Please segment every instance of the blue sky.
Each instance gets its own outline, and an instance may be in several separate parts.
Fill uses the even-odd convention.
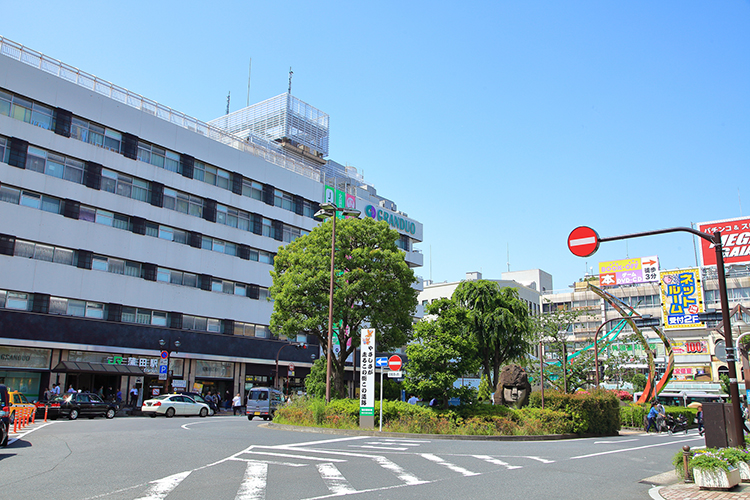
[[[481,271],[486,278],[498,278],[506,269],[517,270],[540,268],[552,274],[556,289],[564,289],[601,261],[658,254],[663,269],[695,266],[694,239],[685,233],[604,243],[596,255],[582,260],[567,251],[567,234],[578,225],[592,226],[604,237],[750,215],[750,191],[745,180],[750,170],[750,4],[747,0],[632,2],[543,1],[405,2],[282,1],[270,2],[128,2],[122,5],[96,2],[11,2],[3,7],[4,24],[0,35],[204,121],[223,115],[230,90],[232,111],[247,103],[248,63],[252,57],[251,104],[286,92],[290,65],[294,71],[293,94],[330,115],[330,159],[357,167],[380,194],[394,200],[400,209],[424,224],[425,266],[416,273],[439,282],[462,280],[466,271]]]

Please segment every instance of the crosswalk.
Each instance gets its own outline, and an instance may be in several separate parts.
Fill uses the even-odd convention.
[[[181,497],[180,489],[188,483],[203,484],[219,476],[232,491],[225,491],[225,498],[234,495],[235,500],[305,499],[309,500],[346,496],[395,488],[413,487],[457,477],[469,477],[498,472],[505,473],[531,465],[537,466],[554,462],[540,457],[528,456],[505,457],[480,454],[440,454],[423,452],[418,448],[427,442],[396,440],[370,440],[339,448],[324,447],[327,442],[269,446],[254,445],[223,459],[196,469],[173,474],[128,490],[127,495],[115,494],[102,496],[111,499],[167,500]],[[388,456],[378,450],[394,452]]]

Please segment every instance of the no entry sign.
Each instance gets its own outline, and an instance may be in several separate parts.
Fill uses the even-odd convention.
[[[593,254],[598,250],[599,244],[599,237],[595,230],[586,226],[579,226],[572,231],[568,238],[568,247],[573,254],[580,257],[587,257]]]
[[[402,366],[402,362],[401,358],[397,355],[392,355],[388,360],[388,366],[390,370],[395,371],[399,371]]]

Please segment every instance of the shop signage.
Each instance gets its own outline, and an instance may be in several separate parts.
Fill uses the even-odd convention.
[[[689,366],[687,367],[675,367],[673,371],[673,379],[683,381],[694,380],[698,377],[704,376],[710,372],[709,368],[704,366],[698,367]]]
[[[183,389],[186,388],[187,384],[185,380],[177,379],[173,379],[171,385],[175,388],[179,388]]]
[[[339,208],[356,209],[356,197],[334,188],[330,186],[324,186],[324,202],[332,204]],[[344,218],[343,214],[337,211],[337,218]]]
[[[366,423],[360,418],[360,426],[374,427],[375,401],[375,329],[361,329],[361,365],[360,388],[360,417],[365,417],[369,417]]]
[[[0,346],[0,367],[9,368],[30,368],[49,369],[51,356],[51,351],[46,349],[23,348],[8,346]]]
[[[701,355],[709,354],[708,343],[704,340],[694,340],[690,341],[672,341],[671,343],[674,355],[696,355],[703,354]]]
[[[599,278],[601,286],[610,286],[659,281],[659,265],[657,256],[652,256],[648,257],[636,258],[602,262],[599,263]]]
[[[371,205],[367,205],[364,210],[365,215],[378,221],[384,220],[393,228],[402,232],[414,235],[416,234],[416,223],[391,212],[381,209],[376,208]]]
[[[720,231],[722,235],[722,248],[725,265],[750,262],[750,218],[746,217],[739,218],[722,220],[702,223],[697,224],[698,231],[713,235],[714,232]],[[701,266],[716,266],[716,257],[714,245],[707,241],[701,238],[700,240],[701,250]]]
[[[697,267],[692,269],[665,271],[661,271],[661,295],[662,307],[665,329],[669,330],[695,328],[701,328],[705,325],[700,321],[698,313],[704,312],[703,293],[700,276],[700,271]]]
[[[201,360],[196,360],[196,378],[204,377],[217,378],[233,378],[233,373],[234,363],[230,362],[224,362]]]

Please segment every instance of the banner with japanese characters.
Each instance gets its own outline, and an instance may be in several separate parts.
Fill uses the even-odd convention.
[[[648,256],[650,257],[635,258],[603,262],[599,262],[599,278],[601,286],[610,286],[659,281],[659,265],[657,256]]]
[[[361,365],[360,388],[360,417],[365,416],[374,417],[375,413],[375,329],[361,329]]]
[[[700,320],[698,314],[704,312],[704,301],[700,270],[695,268],[681,270],[661,271],[661,295],[663,318],[665,329],[670,330],[698,328],[703,328],[704,324]]]
[[[743,217],[741,218],[729,219],[702,223],[698,223],[697,227],[699,231],[712,235],[717,231],[721,232],[722,248],[725,265],[741,263],[750,263],[750,217]],[[701,266],[716,266],[716,253],[715,246],[707,240],[700,239],[701,261]]]

